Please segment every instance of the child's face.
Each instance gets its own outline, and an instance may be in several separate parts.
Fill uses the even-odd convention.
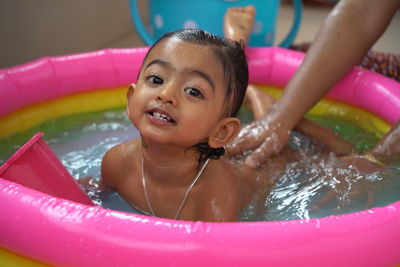
[[[160,143],[174,144],[189,147],[201,142],[207,141],[207,139],[221,120],[225,111],[225,93],[223,72],[220,63],[216,58],[212,48],[187,42],[174,38],[168,38],[153,48],[143,65],[135,88],[128,96],[128,107],[131,121],[140,131],[142,136]]]

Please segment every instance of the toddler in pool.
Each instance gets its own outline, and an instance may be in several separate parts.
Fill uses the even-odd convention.
[[[140,133],[141,137],[118,145],[109,150],[103,158],[101,170],[101,186],[117,191],[126,202],[146,214],[160,217],[187,220],[218,221],[236,221],[240,213],[249,203],[258,189],[265,186],[270,176],[268,170],[283,168],[293,155],[289,147],[273,159],[266,165],[254,170],[223,156],[225,146],[235,138],[240,129],[240,121],[235,117],[243,101],[248,83],[248,72],[246,58],[242,47],[238,42],[216,36],[200,30],[183,30],[167,34],[151,47],[144,60],[138,76],[137,82],[129,87],[127,95],[127,113],[129,118]],[[350,154],[352,147],[332,133],[308,121],[302,121],[297,129],[326,144],[327,149],[341,155]],[[268,109],[271,99],[253,87],[249,87],[247,95],[256,118],[263,116]],[[360,166],[375,169],[377,165],[363,158]],[[238,14],[243,13],[248,16],[251,9],[232,9]]]
[[[141,134],[140,138],[118,145],[107,152],[102,161],[102,185],[115,190],[131,205],[148,214],[161,217],[190,220],[223,221],[236,220],[241,209],[246,206],[257,184],[253,171],[239,172],[233,170],[229,162],[220,158],[224,152],[224,146],[234,139],[240,129],[240,122],[235,116],[239,109],[243,100],[248,82],[248,72],[245,54],[239,43],[210,34],[200,30],[183,30],[167,34],[151,47],[144,60],[136,84],[130,85],[127,97],[127,112],[129,118]]]

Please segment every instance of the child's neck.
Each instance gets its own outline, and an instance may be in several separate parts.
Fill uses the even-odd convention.
[[[192,181],[199,169],[199,164],[196,157],[196,149],[187,149],[183,147],[167,144],[161,144],[142,139],[142,148],[143,166],[146,179],[164,186],[180,186],[187,187]]]

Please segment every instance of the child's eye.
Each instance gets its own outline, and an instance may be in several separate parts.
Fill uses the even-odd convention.
[[[199,90],[195,88],[186,88],[185,91],[187,93],[194,97],[199,98],[204,98],[203,95],[200,90]]]
[[[155,75],[151,75],[147,77],[146,80],[147,82],[151,82],[150,83],[159,85],[163,84],[163,80],[159,77]]]

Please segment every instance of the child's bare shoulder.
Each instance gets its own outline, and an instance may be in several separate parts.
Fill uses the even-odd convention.
[[[240,211],[248,206],[259,184],[257,180],[258,174],[259,173],[243,165],[225,158],[220,159],[222,160],[218,160],[219,163],[212,178],[214,185],[209,187],[212,188],[208,199],[214,198],[214,201],[219,203],[220,211],[228,221],[238,219]]]
[[[225,160],[221,159],[213,162],[208,171],[203,184],[203,188],[207,188],[201,192],[201,208],[202,220],[211,221],[237,221],[241,207],[240,203],[241,193],[243,186],[237,174]]]
[[[108,150],[103,157],[101,165],[101,171],[102,185],[111,189],[115,189],[117,185],[126,175],[130,170],[134,164],[132,164],[137,156],[140,146],[140,139],[135,139],[117,145]]]

